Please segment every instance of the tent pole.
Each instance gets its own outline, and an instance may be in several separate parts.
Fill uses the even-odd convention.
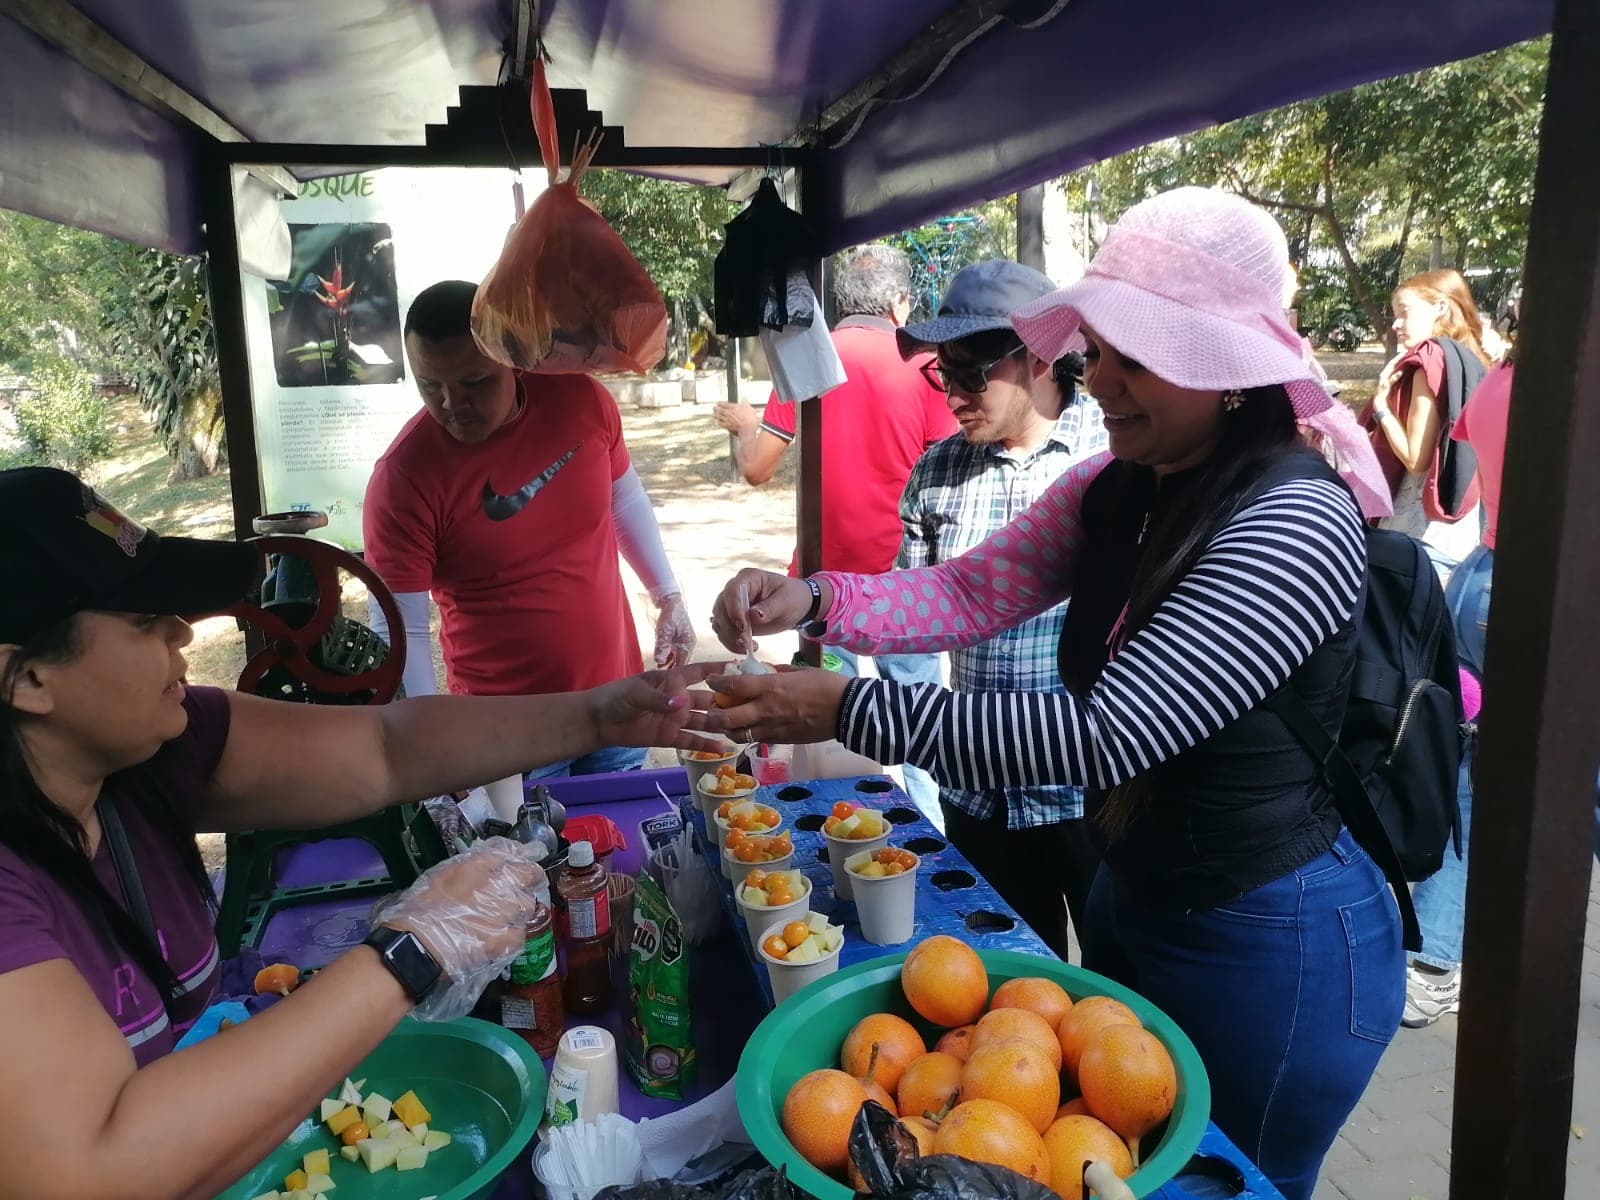
[[[800,458],[796,492],[798,570],[802,578],[822,570],[822,397],[814,397],[798,405],[797,424]],[[821,212],[822,176],[820,167],[813,163],[799,168],[799,210],[814,223]],[[799,651],[802,661],[812,666],[822,666],[822,644],[802,638]],[[823,319],[824,261],[818,260],[811,268],[811,280],[818,297],[817,319]]]
[[[1593,523],[1594,465],[1600,458],[1600,159],[1600,11],[1591,0],[1557,0],[1526,267],[1526,280],[1496,553],[1497,590],[1489,627],[1484,715],[1471,845],[1463,998],[1458,1037],[1450,1193],[1452,1200],[1562,1196],[1565,1192],[1585,926],[1595,839],[1596,766],[1600,759],[1600,677],[1595,646],[1600,643],[1600,542]]]

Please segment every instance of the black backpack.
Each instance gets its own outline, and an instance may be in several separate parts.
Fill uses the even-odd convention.
[[[1392,884],[1402,918],[1405,948],[1420,952],[1421,939],[1408,885],[1438,871],[1450,846],[1461,857],[1461,826],[1456,787],[1466,733],[1453,631],[1440,581],[1421,543],[1403,533],[1370,528],[1366,532],[1368,559],[1367,576],[1356,625],[1356,659],[1343,723],[1336,739],[1290,685],[1279,689],[1266,702],[1321,765],[1342,820]]]

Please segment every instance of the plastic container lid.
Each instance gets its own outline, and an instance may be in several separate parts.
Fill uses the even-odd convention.
[[[604,857],[619,849],[626,849],[628,844],[622,831],[610,817],[603,814],[587,814],[582,816],[570,817],[562,830],[569,843],[575,844],[578,840],[588,841],[597,857]]]
[[[568,856],[568,866],[581,869],[591,866],[595,860],[593,845],[587,841],[580,840],[570,845]]]

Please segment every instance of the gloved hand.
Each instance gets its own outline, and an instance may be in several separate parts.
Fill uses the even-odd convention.
[[[533,847],[498,837],[477,841],[469,849],[430,868],[407,889],[383,902],[375,912],[372,924],[413,932],[442,967],[444,978],[412,1012],[419,1019],[445,1021],[468,1015],[488,982],[497,976],[523,948],[536,902],[534,891],[544,880],[544,871],[533,861]]]
[[[690,663],[694,654],[696,636],[681,593],[670,593],[658,602],[658,615],[655,627],[656,639],[654,655],[655,665],[663,669],[674,669]]]

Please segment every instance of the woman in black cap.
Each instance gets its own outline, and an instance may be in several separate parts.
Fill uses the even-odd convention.
[[[384,908],[372,935],[282,1002],[222,1036],[170,1053],[216,991],[218,967],[210,888],[194,845],[195,831],[325,826],[609,745],[704,745],[689,732],[686,688],[712,668],[650,673],[583,693],[515,698],[430,697],[379,707],[306,707],[185,684],[186,615],[218,610],[242,597],[253,580],[257,555],[243,544],[160,537],[129,520],[69,473],[32,467],[0,473],[0,927],[0,1093],[10,1098],[0,1152],[0,1197],[210,1196],[230,1184],[276,1146],[406,1013],[439,1018],[461,1014],[522,943],[535,871],[517,844],[494,838],[434,868]]]

